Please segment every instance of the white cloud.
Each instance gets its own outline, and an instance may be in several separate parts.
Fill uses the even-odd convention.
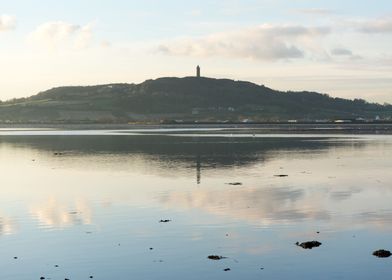
[[[358,60],[362,60],[363,58],[362,56],[355,54],[354,54],[352,50],[342,47],[338,47],[331,50],[331,55],[335,57],[336,58],[348,59],[354,61]]]
[[[93,30],[94,24],[92,23],[90,23],[86,25],[81,27],[79,31],[78,29],[77,35],[75,41],[75,47],[79,49],[85,48],[89,46],[91,43],[93,39]]]
[[[16,25],[16,19],[14,16],[6,15],[0,15],[0,32],[5,31],[7,31],[15,29]]]
[[[351,50],[344,48],[336,48],[331,50],[331,54],[337,56],[352,56],[353,54]]]
[[[324,36],[330,32],[329,27],[308,27],[296,25],[273,25],[265,24],[259,26],[221,33],[212,34],[201,38],[188,38],[176,40],[161,44],[157,49],[161,53],[172,55],[194,56],[201,57],[220,56],[240,58],[248,58],[258,60],[273,60],[303,58],[307,52],[318,52],[317,47],[316,38]]]
[[[36,44],[50,48],[55,49],[65,47],[70,47],[76,49],[82,49],[88,47],[92,43],[93,35],[93,24],[91,23],[82,26],[60,21],[56,21],[54,22],[47,22],[37,27],[29,36],[29,40]]]
[[[367,33],[392,33],[392,18],[382,18],[384,19],[379,19],[361,22],[358,23],[358,25],[357,29],[362,32]]]
[[[324,16],[331,15],[337,13],[333,10],[320,8],[308,8],[310,9],[306,9],[294,10],[297,12],[302,14],[313,15],[321,16],[324,15]]]

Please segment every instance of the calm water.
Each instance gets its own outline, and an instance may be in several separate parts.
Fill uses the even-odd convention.
[[[5,131],[0,131],[0,163],[1,177],[0,202],[0,279],[38,279],[42,276],[48,279],[87,279],[92,276],[96,279],[391,279],[392,259],[378,259],[372,256],[373,251],[381,248],[392,250],[392,136],[274,135],[226,134],[221,132],[141,131],[137,132],[117,131]],[[305,250],[293,244],[316,239],[323,245],[312,250]],[[218,261],[206,259],[210,254],[228,257]],[[170,223],[158,223],[162,219],[171,219]],[[242,182],[237,186],[227,183]]]

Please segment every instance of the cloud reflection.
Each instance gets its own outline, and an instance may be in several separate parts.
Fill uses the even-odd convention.
[[[11,218],[3,216],[1,217],[0,218],[0,236],[7,235],[15,233],[16,229],[16,225],[14,221]]]
[[[90,207],[86,201],[82,200],[76,200],[74,206],[61,202],[55,198],[51,196],[46,202],[31,208],[31,212],[32,216],[38,220],[40,225],[44,227],[55,228],[63,228],[78,225],[92,224],[92,212]]]
[[[165,194],[159,198],[160,202],[169,207],[178,207],[188,209],[201,209],[206,212],[221,216],[226,216],[251,222],[268,225],[276,222],[281,223],[290,223],[305,219],[327,220],[331,217],[328,212],[321,210],[307,203],[305,191],[301,189],[295,189],[288,187],[281,187],[279,188],[240,188],[228,190],[197,190],[189,192],[173,192]]]

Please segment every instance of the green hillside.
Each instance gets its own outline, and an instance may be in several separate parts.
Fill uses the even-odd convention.
[[[376,116],[389,119],[392,115],[392,106],[369,103],[363,100],[349,100],[338,98],[332,98],[327,95],[313,92],[282,92],[248,82],[219,79],[188,77],[184,78],[162,78],[154,80],[148,80],[140,84],[116,84],[80,87],[60,87],[51,89],[30,97],[0,103],[0,122],[96,122],[100,123],[153,122],[178,120],[187,121],[242,121],[247,119],[253,121],[284,121],[292,119],[301,120],[347,119],[364,118],[372,119]]]

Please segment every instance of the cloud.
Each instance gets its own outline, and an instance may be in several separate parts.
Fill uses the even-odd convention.
[[[383,33],[392,33],[392,18],[382,18],[384,19],[380,19],[365,21],[356,23],[357,27],[356,29],[361,32],[366,33],[372,34]]]
[[[331,55],[337,58],[339,57],[342,58],[346,59],[347,58],[353,61],[358,60],[362,60],[363,58],[362,56],[355,54],[349,49],[341,47],[339,47],[331,50]]]
[[[29,40],[38,45],[44,46],[52,49],[56,49],[62,47],[70,47],[76,49],[81,49],[86,48],[92,43],[93,37],[93,23],[89,23],[83,26],[73,24],[61,21],[56,21],[54,22],[47,22],[40,25],[28,36]]]
[[[336,48],[331,50],[331,54],[335,56],[352,56],[353,54],[351,50],[344,48]]]
[[[159,45],[157,51],[164,54],[202,57],[221,56],[237,58],[246,58],[258,60],[269,60],[292,59],[301,58],[305,56],[307,51],[315,51],[314,44],[316,38],[327,35],[331,30],[327,27],[308,27],[297,25],[273,25],[265,24],[259,26],[221,33],[212,34],[204,37],[196,38],[188,38],[176,40]]]
[[[324,15],[331,15],[336,13],[336,11],[328,9],[318,8],[308,8],[310,9],[306,9],[294,10],[298,13],[310,15],[319,15],[317,16]]]
[[[15,29],[16,25],[16,19],[14,16],[6,15],[0,15],[0,32],[7,31]]]

